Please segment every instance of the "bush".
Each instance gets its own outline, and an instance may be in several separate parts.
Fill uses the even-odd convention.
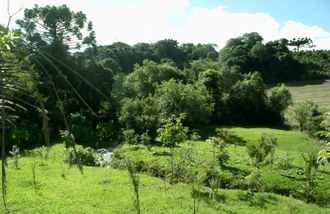
[[[159,125],[159,111],[154,98],[150,97],[140,99],[137,98],[133,99],[124,99],[122,107],[120,111],[119,120],[124,129],[134,129],[137,134],[141,135],[144,133],[148,132],[150,137],[153,139],[155,138],[157,134],[156,132]]]
[[[114,140],[116,131],[115,128],[113,121],[106,123],[99,123],[96,127],[97,138],[98,138],[97,142],[97,146],[98,148],[103,147],[115,146]]]
[[[96,137],[92,130],[92,122],[87,120],[85,116],[80,113],[71,113],[70,116],[69,120],[70,124],[70,129],[71,133],[75,136],[75,141],[80,145],[94,147],[96,146]]]
[[[81,160],[81,164],[88,166],[96,166],[96,156],[95,152],[92,148],[88,147],[84,147],[80,145],[77,145],[76,148],[77,154],[76,156],[73,148],[66,149],[64,153],[64,156],[63,161],[68,164],[71,165],[77,164],[78,160],[77,158],[80,158]]]
[[[281,84],[271,90],[271,93],[269,97],[268,96],[268,101],[267,105],[269,110],[270,110],[270,114],[268,114],[272,117],[270,118],[269,119],[276,123],[279,123],[284,122],[284,112],[288,107],[288,106],[292,104],[292,96],[289,90],[284,84]]]
[[[324,114],[323,110],[320,109],[317,104],[311,101],[305,101],[303,102],[294,104],[294,108],[292,114],[293,119],[297,122],[299,127],[300,131],[306,131],[308,134],[313,135],[320,130],[321,130],[321,125],[320,125],[324,118]]]
[[[271,155],[271,159],[270,161],[272,164],[273,160],[273,157],[272,157],[274,153],[276,144],[277,144],[277,138],[275,137],[273,137],[264,133],[260,138],[257,144],[252,144],[248,145],[248,153],[251,158],[253,161],[254,166],[258,166],[260,163],[264,161],[269,154]]]

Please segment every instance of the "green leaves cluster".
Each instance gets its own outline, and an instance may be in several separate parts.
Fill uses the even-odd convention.
[[[265,160],[268,155],[270,155],[270,163],[274,162],[273,161],[273,157],[275,149],[275,147],[277,144],[277,138],[267,134],[262,134],[258,142],[254,144],[249,144],[247,148],[248,148],[248,153],[250,157],[251,157],[253,161],[253,165],[257,167]]]
[[[179,118],[173,115],[167,119],[163,119],[162,122],[163,123],[162,127],[157,130],[159,140],[163,143],[164,146],[172,148],[176,146],[177,144],[181,143],[185,140],[187,139],[187,135],[189,131],[189,128],[184,126],[182,122],[185,118],[185,114],[180,114]]]

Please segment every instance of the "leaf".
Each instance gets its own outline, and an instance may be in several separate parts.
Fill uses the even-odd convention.
[[[327,157],[327,153],[328,155],[327,150],[328,149],[321,149],[323,150],[319,151],[318,155],[322,157]]]
[[[7,44],[5,44],[5,48],[8,50],[11,50],[10,46]]]

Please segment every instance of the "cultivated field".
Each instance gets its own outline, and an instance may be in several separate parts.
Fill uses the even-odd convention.
[[[314,81],[309,81],[291,82],[285,83],[289,88],[293,96],[294,103],[295,102],[300,102],[306,100],[310,100],[318,104],[319,106],[327,109],[330,110],[330,80],[312,80]]]

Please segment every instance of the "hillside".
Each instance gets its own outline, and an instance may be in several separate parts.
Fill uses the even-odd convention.
[[[325,108],[330,109],[330,80],[311,80],[313,81],[309,81],[291,82],[285,83],[289,88],[293,96],[293,98],[294,102],[298,102],[306,100],[311,100],[318,104],[320,105],[318,106]]]
[[[64,146],[61,144],[53,146],[46,161],[37,156],[33,156],[28,152],[19,159],[19,168],[15,168],[13,158],[9,158],[7,203],[11,213],[136,213],[134,206],[134,190],[127,171],[123,170],[93,167],[85,167],[83,176],[76,167],[69,167],[62,163]],[[229,146],[230,161],[225,175],[228,176],[236,171],[247,172],[251,170],[251,165],[244,146],[254,141],[263,133],[269,133],[278,137],[278,144],[275,156],[275,167],[280,161],[290,160],[292,165],[288,170],[265,167],[263,175],[264,179],[273,188],[292,191],[302,185],[302,174],[296,174],[300,172],[303,166],[301,153],[314,144],[307,135],[296,132],[265,128],[225,128],[235,136],[235,144]],[[219,188],[213,202],[211,198],[211,189],[202,185],[198,189],[198,198],[195,205],[199,213],[317,213],[330,213],[329,208],[319,206],[315,204],[307,204],[300,200],[273,193],[255,193],[251,195],[245,190]],[[148,174],[140,174],[141,213],[194,213],[194,202],[191,184],[178,183],[171,185],[166,180],[149,176]],[[148,164],[165,163],[169,157],[160,153],[167,149],[157,146],[151,147],[152,153],[141,147],[126,147],[124,154],[134,156],[139,159],[140,163]],[[212,146],[203,140],[196,142],[194,149],[198,157],[207,160],[210,156]],[[328,167],[322,167],[318,176],[318,184],[317,191],[325,196],[330,193],[327,191],[321,191],[321,189],[328,189]],[[185,148],[186,144],[174,149],[180,152],[180,148]],[[34,168],[35,181],[33,177],[33,167]],[[5,213],[2,206],[0,212]]]

